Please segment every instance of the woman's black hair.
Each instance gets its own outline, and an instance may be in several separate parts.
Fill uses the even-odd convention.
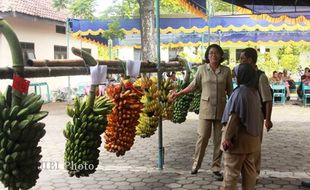
[[[245,57],[250,58],[253,60],[254,64],[256,64],[258,55],[257,56],[257,51],[253,48],[249,48],[251,47],[247,48],[246,48],[241,51],[241,53],[244,53]]]
[[[237,82],[238,86],[242,85],[242,84],[246,86],[254,88],[258,88],[258,85],[256,72],[254,68],[249,64],[239,64],[237,71]]]
[[[210,63],[210,60],[208,58],[209,50],[210,52],[211,48],[215,48],[219,51],[221,58],[219,62],[220,63],[222,63],[224,60],[224,53],[223,49],[218,45],[216,44],[212,44],[206,49],[205,56],[205,61],[206,63]]]

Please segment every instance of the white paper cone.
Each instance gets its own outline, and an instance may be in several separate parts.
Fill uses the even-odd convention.
[[[95,65],[97,66],[90,67],[91,79],[91,84],[93,85],[97,85],[102,84],[106,82],[107,74],[107,66],[105,65]]]

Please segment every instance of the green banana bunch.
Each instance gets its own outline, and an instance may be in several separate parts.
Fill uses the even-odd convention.
[[[39,95],[32,94],[24,95],[13,90],[9,85],[5,96],[0,91],[0,179],[4,186],[10,189],[28,189],[34,186],[41,170],[40,167],[40,160],[42,157],[41,152],[41,148],[38,144],[40,140],[45,134],[46,132],[44,128],[46,124],[38,122],[47,116],[48,112],[44,111],[40,111],[44,102]],[[15,105],[11,98],[14,96],[18,96],[22,98],[19,104]]]
[[[192,102],[191,100],[189,111],[191,112],[195,112],[193,113],[199,114],[200,102],[201,96],[201,92],[200,90],[196,90],[192,93],[194,94],[193,97],[194,95]]]
[[[192,101],[193,97],[193,93],[189,93],[187,94],[177,98],[174,103],[173,115],[171,121],[174,123],[181,123],[185,121],[186,119],[187,113],[189,109],[191,101]],[[177,89],[181,89],[186,87],[187,85],[183,82],[178,81],[178,84]]]
[[[93,108],[90,107],[87,100],[88,96],[87,96],[82,100],[78,97],[74,98],[74,103],[72,106],[68,105],[67,108],[67,113],[72,119],[72,121],[67,122],[65,129],[63,131],[66,141],[64,158],[65,162],[65,167],[68,171],[70,177],[74,176],[78,177],[83,176],[88,176],[93,173],[94,173],[99,163],[98,156],[99,158],[99,152],[98,148],[102,143],[101,139],[101,135],[105,130],[107,123],[106,115],[111,112],[114,105],[109,99],[103,96],[96,97]]]

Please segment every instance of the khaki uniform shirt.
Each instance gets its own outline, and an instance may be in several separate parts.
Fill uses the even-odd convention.
[[[204,119],[221,120],[222,116],[226,103],[227,95],[231,94],[233,87],[232,80],[231,71],[229,67],[220,65],[215,71],[212,70],[209,64],[205,64],[198,67],[197,73],[194,79],[190,85],[197,89],[201,88],[201,95],[199,115],[199,119]]]
[[[260,94],[262,98],[262,102],[272,101],[272,95],[270,90],[270,86],[267,76],[264,74],[266,73],[262,73],[259,78],[258,89]]]

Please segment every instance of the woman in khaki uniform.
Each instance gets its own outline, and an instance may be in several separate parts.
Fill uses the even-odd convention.
[[[191,173],[196,174],[201,166],[207,145],[213,128],[213,142],[214,146],[212,167],[213,175],[217,180],[222,180],[224,176],[220,173],[221,167],[221,163],[222,151],[220,150],[221,134],[222,134],[221,129],[222,129],[221,120],[227,98],[231,93],[233,88],[231,71],[228,67],[221,65],[224,59],[224,53],[222,49],[219,45],[213,44],[206,49],[205,58],[207,63],[198,67],[198,70],[194,79],[187,87],[179,92],[172,95],[173,99],[177,97],[188,93],[196,89],[201,89],[202,93],[201,95],[199,115],[199,124],[197,132],[198,134]]]
[[[236,70],[237,76],[237,87],[234,91],[229,99],[224,112],[222,120],[223,126],[224,124],[222,142],[224,153],[224,180],[222,186],[222,190],[232,190],[236,189],[240,174],[242,175],[242,190],[254,190],[256,183],[256,173],[255,158],[257,154],[261,149],[261,137],[263,122],[263,114],[261,110],[261,103],[257,83],[256,72],[252,66],[248,64],[240,64]]]

